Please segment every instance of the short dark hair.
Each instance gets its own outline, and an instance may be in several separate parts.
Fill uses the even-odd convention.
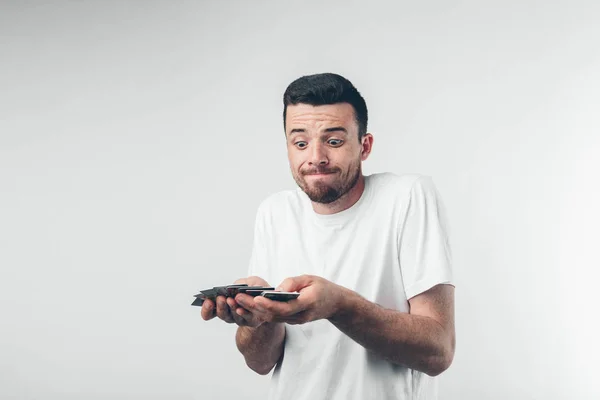
[[[365,100],[351,82],[347,79],[339,75],[332,73],[321,73],[312,75],[302,76],[291,83],[287,88],[284,94],[283,99],[284,107],[283,114],[284,130],[286,123],[287,106],[301,103],[315,106],[342,103],[349,103],[354,108],[356,121],[358,125],[358,139],[360,140],[367,132],[368,113]]]

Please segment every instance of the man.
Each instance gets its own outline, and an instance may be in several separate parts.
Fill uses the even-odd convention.
[[[259,374],[267,374],[274,368],[269,399],[362,399],[437,399],[436,376],[448,368],[453,360],[455,344],[454,311],[454,290],[444,209],[431,179],[423,176],[385,173],[363,176],[361,166],[371,152],[374,137],[367,131],[367,107],[361,95],[347,79],[335,74],[319,74],[299,78],[289,85],[284,95],[284,124],[290,168],[299,189],[277,193],[262,201],[257,213],[249,277],[235,282],[256,285],[278,284],[277,290],[300,292],[298,299],[283,302],[240,294],[233,298],[218,297],[216,302],[205,301],[201,315],[206,321],[216,316],[225,321],[238,324],[236,343],[248,366]]]

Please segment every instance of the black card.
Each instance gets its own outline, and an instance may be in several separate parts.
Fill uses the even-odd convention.
[[[193,306],[202,306],[204,301],[204,298],[197,297],[191,304]]]
[[[286,301],[295,299],[299,297],[299,293],[295,292],[286,292],[268,291],[264,291],[260,294],[264,297],[275,301]]]

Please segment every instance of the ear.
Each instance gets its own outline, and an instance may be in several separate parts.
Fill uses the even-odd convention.
[[[373,136],[371,133],[367,133],[362,137],[361,142],[361,160],[364,161],[368,158],[372,150],[373,142]]]

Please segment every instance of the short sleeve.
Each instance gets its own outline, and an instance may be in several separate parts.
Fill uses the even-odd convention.
[[[405,218],[399,232],[399,261],[407,300],[429,289],[438,284],[453,284],[451,251],[449,243],[448,230],[445,208],[434,184],[430,177],[421,176],[413,183],[408,201]]]

